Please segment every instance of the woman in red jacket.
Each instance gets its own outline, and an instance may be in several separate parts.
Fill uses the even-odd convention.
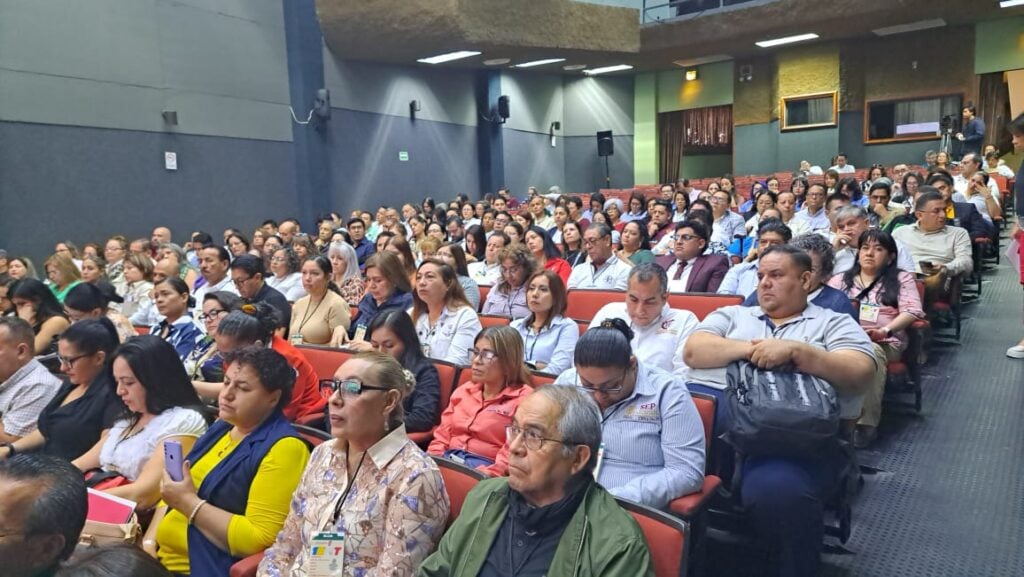
[[[527,229],[524,238],[527,247],[539,265],[545,270],[550,270],[556,274],[567,284],[572,267],[562,258],[557,247],[549,235],[540,227],[534,226]]]

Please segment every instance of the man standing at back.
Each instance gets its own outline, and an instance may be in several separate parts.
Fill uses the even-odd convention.
[[[55,574],[61,562],[69,558],[74,551],[85,523],[88,506],[86,487],[81,472],[66,461],[42,455],[27,454],[14,456],[0,462],[0,526],[3,530],[0,539],[0,566],[5,577],[49,577]]]
[[[961,154],[974,153],[980,155],[983,141],[985,136],[986,127],[984,123],[981,119],[976,117],[976,108],[972,105],[968,105],[962,109],[962,120],[963,124],[961,132],[956,134],[956,138],[962,142],[961,149]]]

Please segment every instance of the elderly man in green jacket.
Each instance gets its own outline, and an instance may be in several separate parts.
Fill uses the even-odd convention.
[[[600,413],[595,401],[577,387],[569,385],[546,385],[522,401],[507,434],[509,449],[509,477],[483,481],[468,494],[461,513],[439,543],[438,550],[421,565],[418,576],[491,577],[512,575],[605,576],[654,576],[649,551],[639,526],[594,479],[601,439]]]

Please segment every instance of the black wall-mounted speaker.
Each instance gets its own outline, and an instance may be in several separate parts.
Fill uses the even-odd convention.
[[[599,157],[606,157],[614,155],[613,134],[610,130],[608,131],[600,131],[596,133],[598,154]]]
[[[509,98],[506,94],[499,97],[497,110],[500,118],[505,119],[509,118],[510,114],[509,103]]]

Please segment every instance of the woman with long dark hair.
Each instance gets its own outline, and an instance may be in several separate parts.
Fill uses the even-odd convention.
[[[914,276],[910,273],[900,270],[897,264],[898,247],[891,235],[878,229],[868,229],[859,238],[856,264],[848,271],[832,276],[827,284],[844,292],[850,298],[860,302],[859,322],[874,343],[879,369],[871,387],[865,395],[863,408],[854,442],[864,448],[874,440],[881,415],[881,402],[885,385],[885,367],[888,361],[898,360],[907,346],[906,330],[914,321],[925,318]]]
[[[37,279],[31,278],[22,278],[10,286],[8,295],[19,317],[31,325],[35,334],[35,355],[50,355],[57,351],[57,341],[60,335],[70,324],[59,301],[50,289]]]
[[[567,261],[562,258],[559,250],[548,234],[541,227],[533,226],[526,231],[524,238],[526,246],[541,269],[553,271],[566,283],[572,268]]]
[[[188,453],[196,439],[206,431],[207,422],[198,409],[201,403],[173,347],[155,335],[135,336],[119,347],[113,356],[111,368],[118,395],[126,407],[125,414],[101,435],[100,440],[86,453],[72,462],[83,472],[95,472],[87,481],[90,485],[117,496],[136,502],[141,510],[149,509],[160,500],[160,482],[164,469],[164,441],[176,441],[182,445],[184,455]],[[122,476],[124,482],[105,489],[101,479]]]

